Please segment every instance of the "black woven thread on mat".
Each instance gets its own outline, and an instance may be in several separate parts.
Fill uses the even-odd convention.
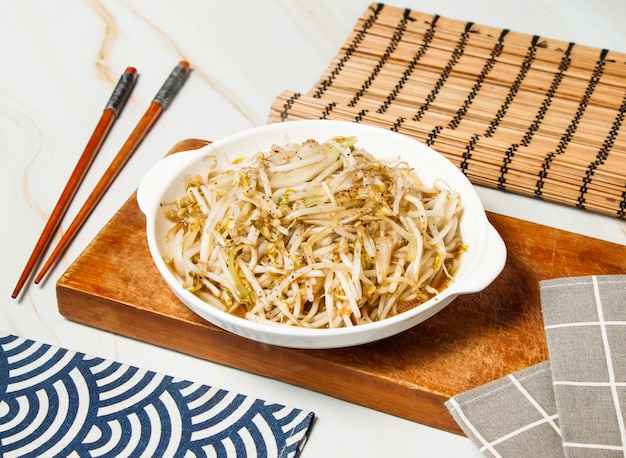
[[[583,183],[580,189],[580,194],[576,206],[585,209],[585,195],[588,191],[587,186],[591,182],[597,168],[603,164],[606,160],[622,125],[624,120],[624,116],[626,112],[626,93],[621,105],[615,117],[610,130],[596,156],[596,160],[591,163],[588,167],[583,178]],[[623,217],[623,209],[619,210],[616,215]]]
[[[469,166],[469,162],[472,157],[472,153],[474,150],[476,143],[480,140],[481,136],[477,134],[474,134],[466,146],[466,151],[462,155],[462,160],[459,166],[460,170],[465,174],[467,174],[467,170]]]
[[[368,112],[370,110],[365,109],[361,109],[355,118],[354,121],[358,123],[361,122]]]
[[[491,52],[489,57],[485,62],[472,88],[468,94],[461,107],[457,111],[454,117],[448,124],[448,128],[452,129],[456,129],[462,119],[466,114],[483,84],[485,79],[493,68],[504,48],[504,37],[509,33],[509,29],[503,29],[498,39]]]
[[[328,77],[328,78],[321,82],[320,85],[313,95],[314,98],[321,98],[325,91],[330,87],[345,65],[345,63],[349,60],[365,37],[368,29],[374,25],[378,17],[384,6],[382,3],[378,3],[375,8],[371,8],[372,14],[364,23],[363,27],[356,35],[346,51]]]
[[[498,110],[494,118],[483,135],[473,134],[469,142],[466,147],[466,151],[462,155],[462,159],[459,167],[463,173],[467,174],[467,170],[469,166],[469,162],[472,156],[472,153],[476,145],[482,136],[489,137],[493,135],[519,91],[522,83],[526,77],[534,60],[540,37],[536,35],[532,37],[530,46],[521,65],[518,73],[506,96],[504,101]],[[505,173],[509,169],[505,167]]]
[[[563,56],[559,64],[558,71],[555,75],[552,81],[549,89],[545,96],[532,124],[530,125],[521,141],[522,146],[528,146],[534,135],[544,118],[553,100],[554,96],[562,81],[566,72],[571,64],[571,52],[574,46],[574,43],[570,43],[565,51]]]
[[[391,130],[395,132],[398,132],[400,126],[404,123],[405,119],[404,117],[399,117],[389,130]]]
[[[332,111],[336,106],[337,105],[336,102],[330,102],[324,109],[321,116],[320,115],[320,119],[325,119],[329,116]]]
[[[496,115],[485,132],[484,135],[488,137],[492,136],[501,122],[520,89],[521,84],[527,75],[532,63],[535,59],[536,51],[538,44],[539,36],[532,36],[531,44],[520,67],[520,69],[503,103],[497,112]]]
[[[443,126],[438,126],[432,129],[432,130],[427,137],[425,144],[430,147],[434,144],[439,134],[443,128]]]
[[[558,71],[555,75],[538,111],[533,122],[529,126],[524,135],[520,143],[512,144],[507,150],[505,154],[498,179],[497,188],[502,190],[506,190],[506,175],[509,171],[509,167],[515,154],[520,146],[528,147],[534,135],[539,128],[554,98],[554,96],[562,81],[567,70],[571,63],[571,53],[575,43],[570,43],[565,51],[563,56],[559,64]]]
[[[608,50],[604,49],[600,52],[600,57],[595,67],[584,94],[580,101],[576,112],[562,136],[555,151],[547,153],[538,175],[539,178],[536,183],[535,196],[538,198],[542,198],[544,184],[547,177],[550,166],[555,157],[564,153],[579,125],[582,117],[588,105],[590,98],[595,90],[604,71]],[[586,186],[585,191],[581,193],[578,199],[579,203],[584,201],[584,195],[586,192]]]
[[[498,177],[497,188],[501,190],[506,190],[506,175],[509,171],[509,167],[516,152],[520,145],[518,144],[513,144],[506,150],[502,165],[500,169],[500,176]]]
[[[414,19],[410,17],[410,9],[405,9],[403,16],[396,28],[385,51],[374,68],[371,73],[361,87],[347,105],[350,107],[354,107],[367,90],[369,88],[401,41],[403,36],[406,31],[408,21],[414,21]]]
[[[424,104],[419,109],[412,119],[414,121],[419,121],[434,101],[450,75],[454,67],[462,56],[464,52],[473,24],[472,22],[468,22],[465,27],[460,39],[454,49],[450,58],[445,67],[431,91],[426,98]]]
[[[433,39],[437,22],[440,16],[436,14],[430,22],[430,26],[424,34],[424,37],[422,43],[405,69],[401,78],[387,97],[384,103],[377,109],[377,113],[384,114],[391,104],[393,102],[404,86],[413,72],[416,66],[428,49]]]
[[[283,104],[283,109],[280,114],[281,120],[282,121],[283,121],[288,117],[289,113],[288,113],[297,99],[301,97],[301,93],[293,93],[291,97]]]

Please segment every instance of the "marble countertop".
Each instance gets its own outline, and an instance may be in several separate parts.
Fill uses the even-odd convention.
[[[142,175],[178,141],[188,138],[216,139],[246,128],[266,123],[272,101],[285,89],[304,93],[318,80],[370,2],[366,0],[272,1],[157,0],[17,1],[0,1],[0,56],[3,66],[0,76],[0,185],[4,218],[0,222],[2,257],[0,265],[0,330],[9,333],[314,411],[318,419],[302,456],[384,456],[474,457],[482,455],[465,438],[341,401],[334,398],[66,321],[57,311],[54,283],[138,186]],[[185,86],[131,158],[56,267],[41,285],[29,285],[15,301],[9,296],[99,116],[114,85],[126,66],[135,66],[141,76],[128,103],[91,168],[61,228],[67,226],[176,63],[182,59],[189,61],[193,70]],[[620,0],[530,0],[526,2],[479,0],[472,2],[457,0],[393,0],[386,4],[575,43],[626,52],[626,4]],[[479,193],[488,210],[626,245],[626,222],[620,220],[479,187]]]

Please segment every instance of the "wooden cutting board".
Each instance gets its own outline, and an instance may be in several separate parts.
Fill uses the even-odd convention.
[[[58,311],[67,319],[320,392],[354,403],[455,433],[463,434],[443,404],[449,397],[545,360],[548,356],[540,306],[538,281],[549,278],[597,274],[623,274],[626,269],[626,247],[492,213],[487,216],[506,242],[509,258],[502,273],[484,292],[460,297],[440,313],[418,326],[392,338],[358,347],[328,350],[305,350],[282,348],[247,340],[213,326],[191,312],[171,293],[152,262],[145,237],[145,221],[133,194],[57,282]],[[200,140],[186,140],[175,146],[171,152],[193,149],[207,143]]]

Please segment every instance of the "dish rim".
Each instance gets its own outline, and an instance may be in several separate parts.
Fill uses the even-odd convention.
[[[176,153],[159,161],[143,178],[137,192],[137,199],[140,209],[146,216],[146,232],[151,256],[167,285],[186,306],[206,320],[226,330],[255,340],[284,346],[304,348],[322,348],[357,345],[393,335],[416,325],[440,311],[458,296],[482,290],[496,278],[503,268],[506,260],[506,248],[502,239],[487,219],[484,208],[473,186],[460,170],[440,153],[420,142],[405,135],[375,126],[346,121],[314,120],[301,120],[255,127],[225,137],[198,149]],[[337,135],[356,135],[358,146],[363,146],[376,157],[385,157],[360,144],[363,132],[366,136],[365,144],[370,141],[372,136],[379,140],[389,138],[397,144],[415,147],[420,154],[428,154],[428,159],[438,158],[438,168],[445,164],[446,171],[445,178],[464,183],[462,191],[470,193],[461,195],[463,210],[471,211],[472,225],[479,227],[478,254],[472,256],[464,265],[461,259],[463,270],[459,277],[455,277],[448,287],[426,302],[399,314],[371,323],[362,324],[351,327],[312,329],[287,325],[260,323],[230,314],[212,306],[182,287],[161,257],[159,243],[155,234],[160,205],[168,191],[179,181],[181,185],[185,171],[200,167],[201,159],[212,152],[226,151],[234,145],[266,136],[277,138],[276,135],[297,135],[300,141],[306,136],[322,141]],[[477,274],[475,270],[486,256],[491,257],[494,264],[485,272]],[[401,156],[411,165],[419,162],[414,158]],[[284,344],[291,339],[304,339],[299,343]],[[346,338],[347,345],[337,345],[339,338]],[[322,139],[320,130],[324,132],[336,132]],[[268,144],[256,149],[267,150],[272,144]],[[468,279],[479,282],[473,286],[468,284]],[[164,174],[169,177],[167,181],[162,180]],[[234,158],[233,154],[226,152],[229,158]],[[420,170],[415,171],[422,178]]]

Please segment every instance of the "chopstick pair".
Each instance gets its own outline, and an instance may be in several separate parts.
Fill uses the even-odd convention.
[[[102,197],[163,111],[167,108],[186,80],[190,70],[188,62],[180,61],[172,71],[144,114],[87,199],[85,203],[34,280],[36,284],[40,282],[67,247],[84,223]],[[91,137],[72,174],[39,239],[12,294],[12,298],[16,298],[51,240],[95,156],[99,150],[110,129],[129,96],[137,78],[136,68],[128,67],[121,77],[112,94]]]

